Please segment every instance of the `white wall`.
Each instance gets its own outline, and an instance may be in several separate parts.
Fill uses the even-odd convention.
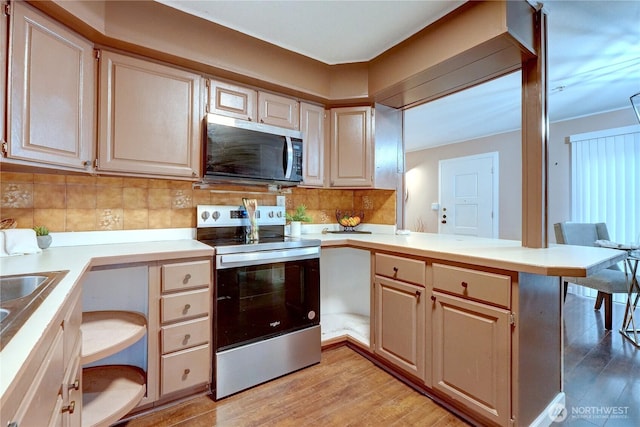
[[[438,202],[438,162],[441,160],[495,151],[499,152],[499,238],[521,240],[521,222],[522,211],[521,192],[522,185],[521,162],[521,131],[515,131],[434,148],[406,153],[406,184],[409,196],[405,205],[405,228],[415,230],[419,218],[424,224],[426,232],[438,232],[438,213],[430,209],[432,202]],[[549,242],[555,242],[553,231],[553,223],[570,220],[570,149],[567,139],[570,135],[587,132],[637,124],[637,120],[630,106],[629,108],[566,121],[551,123],[549,131],[548,217],[549,231]]]

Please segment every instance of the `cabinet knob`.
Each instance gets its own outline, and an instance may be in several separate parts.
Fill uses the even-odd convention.
[[[183,314],[186,314],[191,307],[191,305],[189,304],[185,304],[183,311]]]
[[[190,273],[186,274],[183,280],[183,284],[187,284],[191,278],[192,277]]]
[[[184,369],[184,374],[185,376],[189,374],[190,374],[190,370],[191,369],[188,368]]]
[[[71,401],[69,405],[67,406],[63,406],[62,409],[62,413],[68,412],[69,414],[73,414],[75,410],[75,401]]]
[[[191,335],[189,334],[185,334],[183,341],[183,345],[186,345],[191,337]]]
[[[436,297],[433,295],[432,294],[430,298],[434,303],[436,301]]]
[[[463,281],[462,283],[461,281],[461,286],[466,289],[468,287],[468,283]]]
[[[79,390],[80,386],[80,382],[79,379],[76,379],[73,383],[68,385],[68,390]]]
[[[418,303],[420,301],[421,293],[421,291],[417,290],[416,289],[415,295]]]

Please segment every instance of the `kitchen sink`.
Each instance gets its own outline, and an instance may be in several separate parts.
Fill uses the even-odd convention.
[[[69,271],[51,271],[7,276],[0,276],[0,351],[15,334],[25,322],[41,304],[55,287]]]
[[[4,277],[0,277],[0,304],[4,302],[20,298],[27,296],[37,290],[48,278],[48,276],[42,275],[19,275],[21,276]]]

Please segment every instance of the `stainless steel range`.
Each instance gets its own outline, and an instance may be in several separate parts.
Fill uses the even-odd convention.
[[[215,247],[213,339],[215,349],[213,389],[216,400],[272,379],[319,362],[321,349],[320,318],[320,274],[319,270],[320,240],[293,238],[284,236],[285,208],[278,206],[264,206],[257,209],[255,216],[259,232],[257,241],[251,241],[251,226],[246,209],[236,206],[198,205],[197,240]]]

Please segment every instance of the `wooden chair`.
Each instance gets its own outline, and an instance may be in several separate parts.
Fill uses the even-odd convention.
[[[564,285],[564,294],[566,299],[568,282],[598,290],[594,310],[599,310],[604,301],[605,329],[612,330],[612,293],[627,293],[627,275],[616,264],[586,277],[563,277]],[[565,222],[554,224],[556,243],[583,246],[595,246],[595,240],[610,240],[606,225],[605,223],[580,223]]]

